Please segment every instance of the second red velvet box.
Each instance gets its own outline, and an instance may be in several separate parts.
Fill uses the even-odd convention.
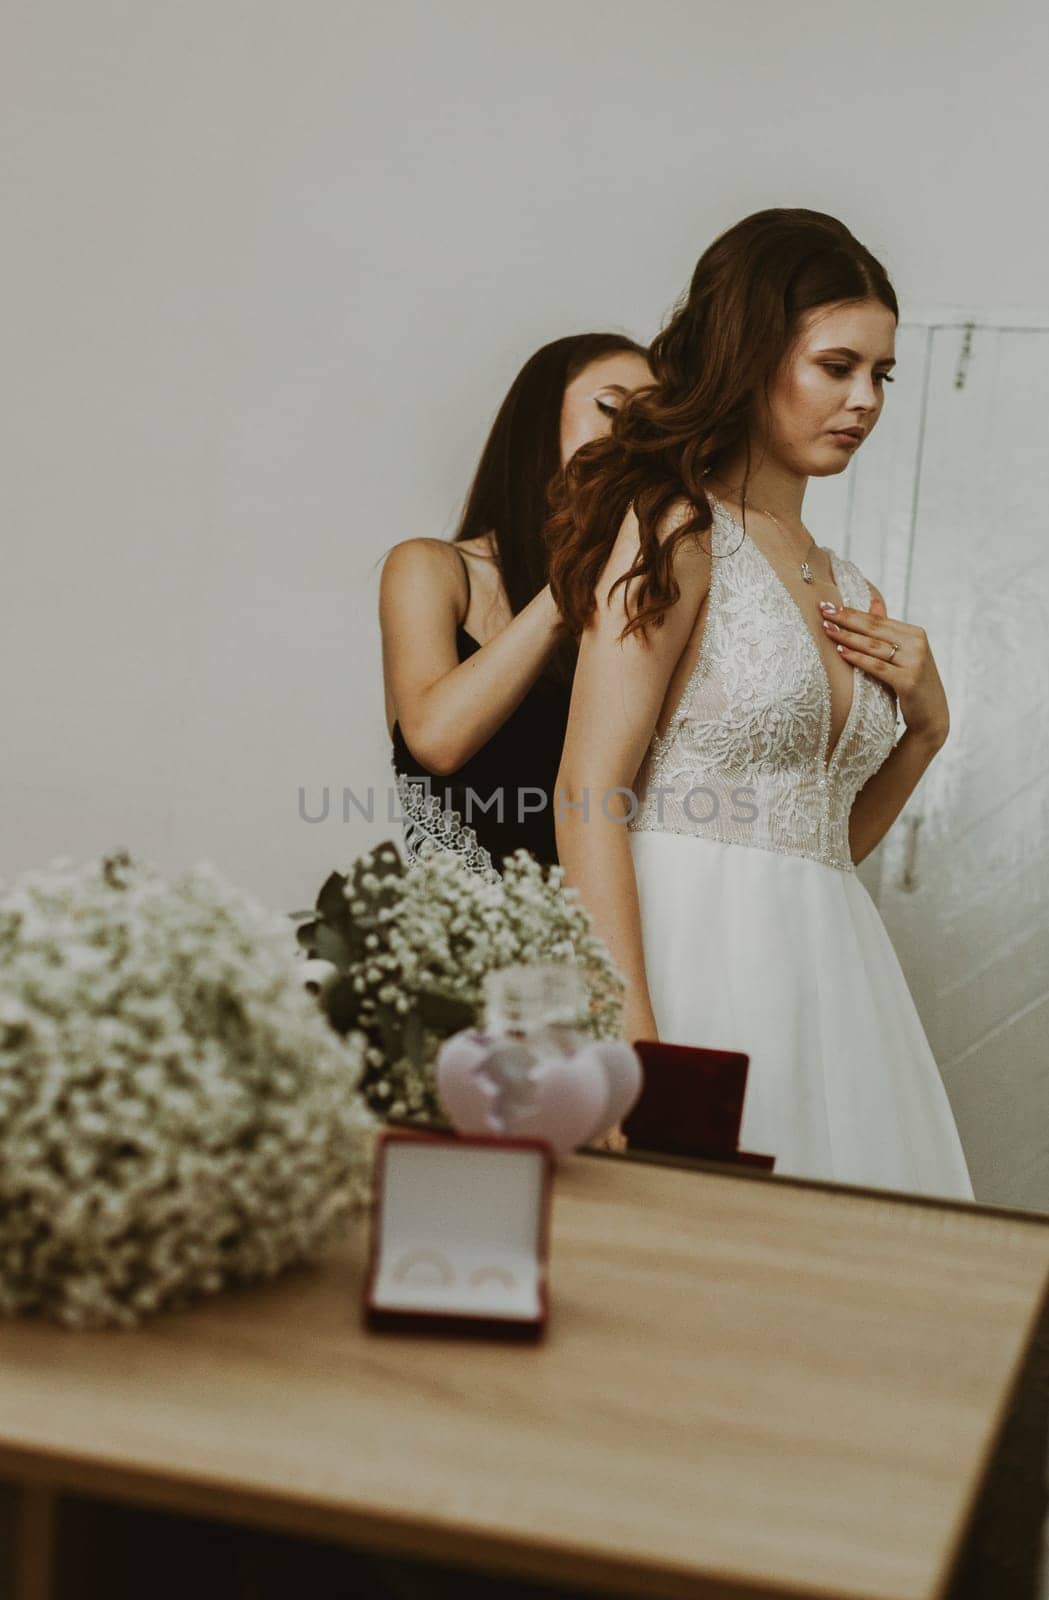
[[[640,1098],[621,1124],[630,1148],[657,1153],[676,1154],[771,1171],[775,1157],[738,1149],[749,1061],[745,1053],[637,1039],[633,1045],[642,1062],[643,1084]]]

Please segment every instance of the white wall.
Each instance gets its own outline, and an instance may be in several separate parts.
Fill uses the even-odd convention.
[[[523,358],[549,337],[609,325],[650,337],[712,235],[759,205],[804,204],[839,213],[888,264],[905,304],[1045,305],[1049,212],[1043,203],[1047,19],[1036,3],[847,6],[775,0],[533,0],[515,7],[500,0],[178,0],[6,0],[2,44],[3,366],[2,729],[0,875],[63,852],[80,856],[122,843],[170,868],[206,855],[278,907],[306,905],[324,874],[397,826],[299,821],[297,789],[385,788],[389,773],[379,671],[375,559],[399,538],[447,533],[495,406]]]

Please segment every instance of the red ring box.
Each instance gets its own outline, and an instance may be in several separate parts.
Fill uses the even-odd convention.
[[[776,1157],[738,1149],[749,1060],[746,1053],[636,1039],[633,1046],[641,1060],[643,1075],[642,1092],[630,1113],[623,1119],[622,1128],[630,1148],[692,1157],[771,1170]]]
[[[533,1341],[544,1336],[548,1315],[547,1273],[554,1158],[552,1147],[544,1139],[442,1134],[385,1128],[377,1138],[373,1174],[370,1251],[363,1298],[364,1321],[369,1330],[479,1335]]]

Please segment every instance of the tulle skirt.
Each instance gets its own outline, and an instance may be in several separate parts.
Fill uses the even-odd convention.
[[[628,833],[638,886],[647,978],[661,1041],[744,1051],[750,1058],[740,1142],[744,1148],[776,1155],[776,1173],[970,1200],[972,1185],[946,1091],[895,951],[874,902],[858,876],[806,858],[688,835],[639,830]]]

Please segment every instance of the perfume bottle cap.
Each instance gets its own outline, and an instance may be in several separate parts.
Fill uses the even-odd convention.
[[[487,973],[485,980],[485,1025],[488,1032],[497,1033],[509,1030],[530,1030],[554,1024],[578,1026],[587,1013],[587,991],[583,974],[580,969],[569,963],[520,964]]]

